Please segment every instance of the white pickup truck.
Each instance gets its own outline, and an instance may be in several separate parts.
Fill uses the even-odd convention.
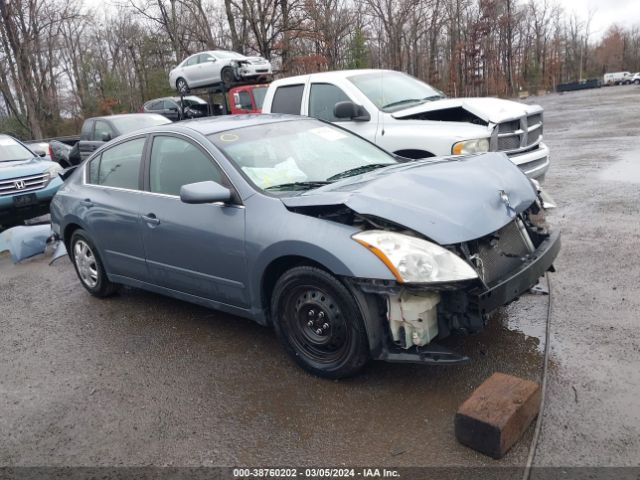
[[[461,155],[491,151],[502,151],[531,178],[542,180],[549,167],[549,148],[542,142],[543,124],[543,109],[539,106],[493,98],[446,98],[442,92],[406,74],[388,70],[353,70],[320,73],[291,77],[275,81],[269,86],[263,105],[263,113],[283,113],[307,115],[338,124],[400,156],[416,159],[434,156]]]

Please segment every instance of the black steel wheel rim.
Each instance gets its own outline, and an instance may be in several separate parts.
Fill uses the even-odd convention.
[[[348,353],[351,333],[343,313],[335,299],[328,293],[319,287],[308,285],[293,287],[286,295],[284,299],[284,318],[286,325],[286,334],[296,350],[303,353],[308,359],[318,363],[329,364],[340,362]]]

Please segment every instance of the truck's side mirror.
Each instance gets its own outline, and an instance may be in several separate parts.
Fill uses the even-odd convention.
[[[110,133],[106,132],[103,132],[101,136],[101,140],[104,142],[109,142],[112,138]]]
[[[335,104],[334,109],[334,116],[339,119],[346,119],[356,121],[369,121],[371,117],[364,107],[356,104],[350,101],[343,101]]]

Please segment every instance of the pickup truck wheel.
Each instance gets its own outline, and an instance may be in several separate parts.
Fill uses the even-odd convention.
[[[276,332],[285,349],[301,367],[318,376],[335,379],[354,375],[362,369],[369,359],[368,343],[361,312],[354,298],[343,284],[332,275],[316,267],[300,266],[285,272],[276,283],[273,293],[271,305],[272,316]]]
[[[233,84],[235,80],[235,76],[231,67],[226,67],[222,69],[221,74],[221,79],[225,86],[230,88]]]
[[[178,92],[184,94],[188,94],[190,90],[188,85],[185,79],[182,78],[178,78],[176,82],[176,88]]]
[[[73,234],[70,243],[70,256],[82,285],[88,292],[97,297],[107,297],[113,295],[117,290],[117,285],[109,281],[95,246],[84,230],[78,228]]]

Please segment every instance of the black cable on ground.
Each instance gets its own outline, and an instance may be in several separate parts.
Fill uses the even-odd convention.
[[[541,389],[541,401],[533,438],[523,476],[523,480],[529,480],[531,474],[533,461],[534,461],[541,429],[546,395],[548,361],[550,349],[550,334],[551,326],[550,322],[552,310],[552,293],[549,275],[545,275],[549,292],[548,299],[545,339],[545,346],[543,362]]]

